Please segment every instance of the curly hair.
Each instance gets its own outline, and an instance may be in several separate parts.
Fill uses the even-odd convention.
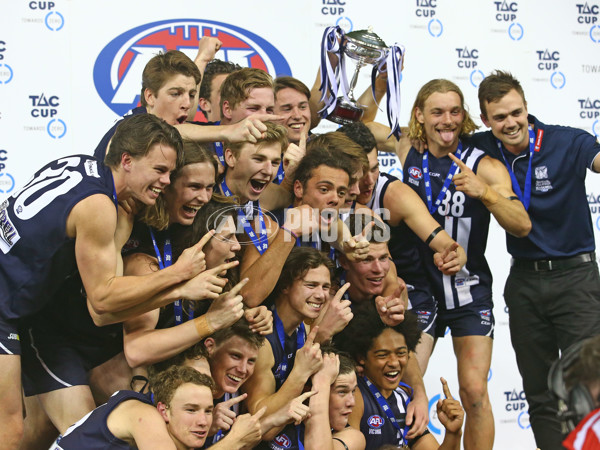
[[[200,386],[204,386],[209,388],[213,393],[215,390],[215,384],[212,378],[207,375],[199,373],[198,371],[190,367],[184,366],[173,366],[159,373],[149,381],[154,397],[155,404],[162,403],[169,406],[177,389],[184,384],[191,383]]]
[[[357,360],[365,357],[375,341],[385,330],[389,328],[404,336],[409,351],[414,351],[420,339],[421,331],[418,327],[416,315],[410,311],[407,311],[403,322],[393,327],[391,327],[383,323],[376,309],[374,302],[367,302],[360,305],[353,310],[354,317],[345,329],[334,337],[334,344],[341,350],[350,354]]]

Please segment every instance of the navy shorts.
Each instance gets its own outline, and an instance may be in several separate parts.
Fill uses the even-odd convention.
[[[407,288],[409,301],[409,308],[417,317],[418,326],[421,331],[435,337],[435,331],[438,311],[437,307],[437,303],[432,295],[425,289],[407,284]]]
[[[88,385],[88,372],[121,352],[123,348],[122,337],[117,337],[94,343],[84,339],[79,339],[75,336],[58,330],[53,330],[49,327],[39,327],[34,325],[22,330],[22,378],[23,388],[26,396],[32,396],[77,385]]]
[[[447,328],[449,328],[453,337],[476,336],[488,336],[493,338],[493,334],[495,323],[493,312],[493,302],[491,296],[488,299],[478,300],[455,309],[439,309],[438,314],[435,337],[444,337]]]
[[[14,320],[7,320],[0,316],[0,355],[4,354],[7,355],[21,355],[21,350],[20,337],[18,331],[17,322]]]

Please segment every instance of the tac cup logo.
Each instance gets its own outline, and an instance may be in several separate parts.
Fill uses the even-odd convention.
[[[196,54],[199,40],[204,36],[213,36],[224,42],[216,58],[236,63],[243,67],[253,67],[262,69],[274,76],[292,74],[289,65],[281,53],[269,42],[257,35],[239,27],[219,22],[193,19],[177,19],[150,23],[131,29],[114,38],[99,54],[94,66],[94,83],[101,98],[116,114],[122,115],[138,105],[140,95],[142,72],[147,62],[158,53],[176,49],[186,53],[193,60]]]

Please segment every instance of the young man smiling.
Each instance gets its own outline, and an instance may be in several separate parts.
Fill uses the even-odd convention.
[[[525,236],[531,228],[531,223],[523,206],[512,190],[509,176],[503,165],[460,139],[472,134],[476,127],[465,108],[463,95],[458,86],[448,80],[436,79],[425,84],[418,93],[411,114],[408,137],[426,143],[427,149],[423,154],[400,140],[397,152],[404,167],[404,181],[420,196],[439,225],[436,231],[446,230],[451,237],[467,251],[468,263],[455,275],[445,275],[433,264],[432,251],[421,242],[420,249],[438,306],[436,337],[443,337],[447,326],[451,329],[454,349],[457,357],[461,399],[467,414],[465,429],[465,449],[492,449],[494,437],[494,422],[487,392],[487,378],[491,360],[494,320],[490,269],[484,256],[491,212],[502,227],[515,236]]]
[[[156,375],[151,381],[155,406],[151,404],[147,395],[131,391],[119,391],[105,404],[97,408],[68,430],[52,450],[74,450],[84,448],[151,448],[189,450],[202,447],[206,440],[213,418],[213,399],[211,390],[215,387],[212,378],[189,367],[174,366]],[[227,437],[212,448],[216,450],[242,449],[257,443],[261,438],[260,419],[264,410],[253,416],[245,415],[240,417]]]
[[[434,346],[435,322],[437,315],[437,305],[426,278],[420,254],[416,245],[417,239],[427,243],[432,250],[435,264],[443,274],[451,275],[459,271],[466,263],[466,255],[463,249],[443,230],[432,235],[439,225],[429,213],[425,205],[418,195],[404,183],[392,175],[380,172],[375,138],[367,126],[361,122],[343,125],[339,131],[345,134],[362,147],[368,158],[369,167],[359,182],[360,192],[356,199],[358,203],[365,205],[379,215],[390,228],[390,238],[388,246],[399,277],[406,282],[411,309],[417,314],[420,329],[424,332],[417,347],[416,355],[421,371],[425,372]]]
[[[507,72],[497,71],[485,78],[478,89],[482,121],[492,130],[474,135],[473,142],[505,165],[511,174],[513,188],[527,208],[533,225],[528,237],[507,235],[507,249],[513,258],[504,293],[509,312],[511,338],[529,407],[531,426],[537,445],[544,449],[561,449],[561,428],[556,416],[556,405],[549,394],[546,381],[551,363],[570,345],[600,333],[600,279],[596,262],[594,233],[586,192],[585,180],[587,169],[600,172],[600,145],[595,137],[580,129],[544,124],[528,112],[524,91],[517,79]]]

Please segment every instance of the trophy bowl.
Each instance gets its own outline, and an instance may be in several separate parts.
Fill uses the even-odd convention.
[[[327,117],[327,119],[339,124],[344,124],[359,121],[363,114],[363,110],[354,97],[354,92],[358,79],[358,75],[362,67],[366,65],[374,65],[387,55],[388,48],[384,41],[369,28],[368,30],[358,30],[345,34],[344,38],[343,53],[356,62],[356,67],[351,81],[349,87],[348,98],[338,97],[334,110]],[[346,76],[342,72],[341,76]]]

